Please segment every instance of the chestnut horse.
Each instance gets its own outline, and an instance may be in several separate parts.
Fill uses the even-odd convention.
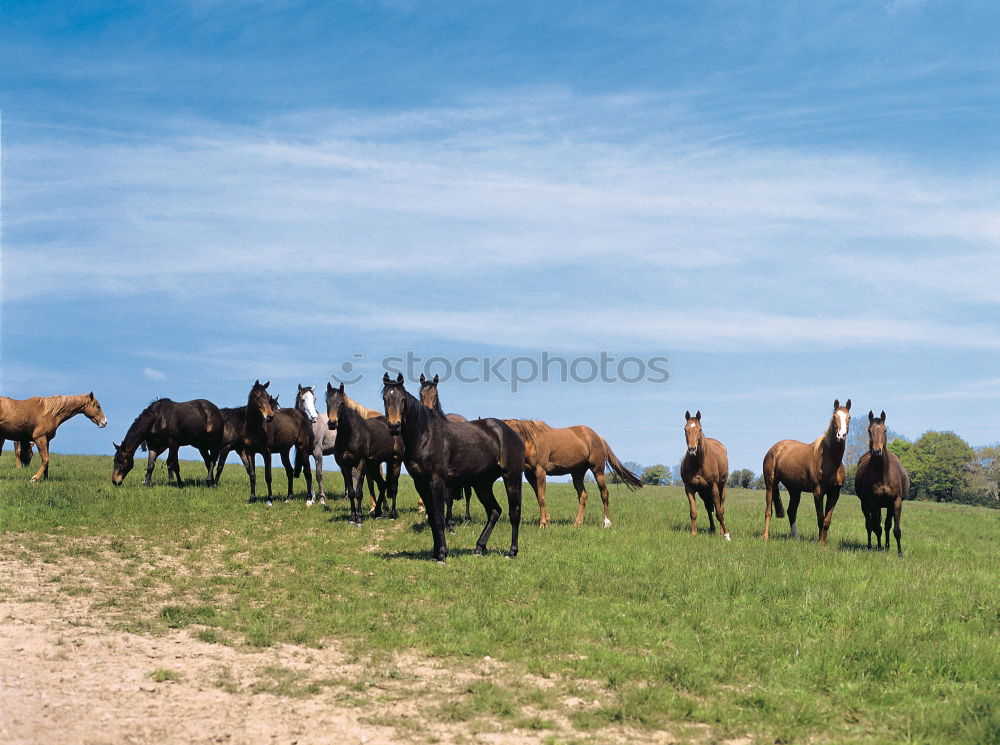
[[[266,392],[270,382],[263,384],[256,380],[248,396],[246,414],[247,437],[249,442],[250,466],[247,470],[250,481],[250,503],[256,501],[255,453],[261,453],[264,463],[268,506],[273,505],[271,454],[278,451],[286,473],[288,487],[286,501],[293,497],[293,475],[297,476],[304,470],[309,498],[313,497],[311,470],[308,457],[313,448],[313,431],[306,417],[297,409],[275,408],[273,398]],[[295,447],[295,464],[294,475],[289,453]]]
[[[546,476],[571,474],[580,505],[573,525],[581,526],[588,496],[584,486],[584,477],[588,469],[592,472],[599,487],[604,509],[604,527],[610,527],[609,498],[605,480],[605,467],[609,465],[614,473],[632,490],[643,487],[642,481],[621,463],[603,438],[587,426],[580,425],[563,428],[554,428],[542,421],[509,419],[503,421],[524,439],[526,454],[524,472],[528,482],[535,491],[540,510],[539,525],[544,528],[551,519],[545,503]]]
[[[872,532],[876,533],[876,547],[881,548],[882,528],[880,524],[881,510],[886,508],[885,529],[885,550],[889,549],[889,532],[891,527],[896,541],[898,555],[902,557],[900,519],[903,500],[910,491],[910,476],[895,454],[886,448],[885,411],[877,418],[869,411],[869,451],[862,456],[859,462],[855,478],[855,491],[859,498],[866,521],[869,549],[871,545]]]
[[[727,541],[731,540],[731,536],[724,523],[724,508],[726,484],[728,476],[728,460],[726,448],[720,441],[704,436],[701,424],[701,414],[699,409],[693,418],[687,410],[684,415],[686,419],[685,432],[687,450],[680,467],[681,476],[689,502],[691,522],[691,535],[697,535],[697,516],[696,495],[700,496],[705,506],[709,521],[709,532],[716,532],[712,516],[714,511],[718,519],[723,536]]]
[[[842,407],[837,399],[833,404],[834,411],[824,434],[810,444],[792,440],[782,440],[771,447],[763,460],[763,474],[766,496],[765,524],[763,538],[768,541],[773,502],[776,515],[780,518],[785,515],[778,484],[784,485],[789,493],[788,515],[792,538],[799,538],[795,520],[802,491],[813,492],[819,532],[819,543],[826,545],[833,511],[845,479],[845,470],[842,463],[850,422],[851,402],[849,398]],[[822,501],[826,495],[825,509]]]
[[[180,403],[167,399],[157,399],[140,413],[129,428],[121,444],[115,443],[115,455],[112,483],[121,487],[125,477],[133,468],[135,450],[141,446],[149,452],[144,485],[150,486],[156,459],[164,450],[168,450],[167,462],[168,480],[175,479],[178,487],[183,485],[180,476],[178,454],[179,446],[188,445],[196,447],[201,454],[207,469],[206,483],[210,486],[214,483],[213,470],[219,454],[223,432],[223,421],[221,411],[211,402],[202,398]]]
[[[436,410],[444,416],[450,422],[465,422],[470,421],[465,417],[456,413],[444,414],[439,398],[438,390],[439,376],[435,375],[431,381],[421,374],[419,396],[421,401],[427,408]],[[450,492],[446,508],[446,527],[454,533],[454,521],[452,515],[453,502],[459,497],[464,496],[466,505],[465,520],[468,524],[472,522],[470,507],[472,492],[472,487],[465,487],[461,490],[454,490]]]
[[[100,428],[107,426],[107,418],[94,394],[90,394],[35,397],[21,400],[0,396],[0,438],[13,440],[20,444],[19,461],[26,466],[31,456],[31,442],[35,443],[41,459],[40,469],[30,478],[31,483],[47,478],[49,459],[48,443],[55,437],[57,428],[64,422],[75,415],[82,413]]]

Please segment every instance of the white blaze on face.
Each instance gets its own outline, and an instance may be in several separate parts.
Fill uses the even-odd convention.
[[[837,438],[839,440],[844,440],[848,433],[848,415],[843,411],[839,410],[834,413],[838,423]]]
[[[318,414],[315,405],[315,394],[310,390],[306,390],[301,397],[304,412],[312,423],[318,419]]]

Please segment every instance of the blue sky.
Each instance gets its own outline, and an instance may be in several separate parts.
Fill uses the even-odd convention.
[[[144,405],[157,396],[241,405],[254,379],[268,379],[290,404],[297,383],[322,385],[349,360],[365,377],[349,391],[366,405],[377,406],[382,359],[410,351],[422,357],[598,356],[666,357],[669,380],[662,383],[530,383],[514,393],[503,383],[441,383],[445,409],[469,414],[542,418],[555,425],[589,424],[606,436],[621,459],[674,464],[683,453],[683,412],[702,410],[706,433],[726,443],[732,466],[759,469],[764,451],[779,438],[813,439],[824,429],[834,398],[853,398],[856,416],[885,409],[893,429],[915,438],[928,429],[951,429],[976,446],[1000,440],[1000,53],[998,6],[988,2],[690,3],[192,2],[6,3],[2,7],[2,244],[0,248],[0,393],[16,397],[95,390],[110,419],[108,430],[77,419],[60,429],[56,452],[108,453]]]

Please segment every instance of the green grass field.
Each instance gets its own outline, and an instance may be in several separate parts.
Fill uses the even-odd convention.
[[[856,497],[843,496],[833,518],[830,547],[817,547],[814,514],[808,499],[799,510],[802,541],[787,540],[787,520],[776,521],[769,546],[762,543],[763,493],[736,490],[726,500],[731,544],[705,532],[689,536],[686,498],[678,487],[647,488],[635,493],[612,485],[612,528],[601,529],[600,499],[594,487],[583,528],[572,527],[576,499],[567,483],[551,485],[549,502],[554,524],[540,531],[534,495],[526,485],[520,557],[508,561],[509,528],[504,515],[483,558],[471,554],[484,512],[473,504],[474,526],[462,526],[449,538],[450,556],[445,568],[430,560],[431,538],[408,478],[401,483],[399,522],[369,521],[359,530],[346,525],[346,501],[306,509],[304,502],[247,505],[247,475],[231,463],[217,489],[167,487],[162,462],[149,489],[142,487],[139,467],[119,490],[111,486],[109,457],[53,456],[49,482],[30,486],[8,451],[0,462],[0,530],[28,536],[17,542],[24,561],[86,556],[103,560],[65,578],[64,592],[87,592],[82,574],[90,571],[107,591],[94,598],[127,629],[151,633],[189,625],[210,642],[264,646],[280,642],[318,646],[335,639],[378,668],[394,651],[413,649],[459,669],[486,654],[516,670],[554,680],[554,685],[478,685],[464,701],[441,701],[430,713],[447,721],[473,721],[482,714],[524,725],[526,707],[538,712],[527,725],[545,729],[545,713],[569,690],[593,704],[571,714],[580,739],[610,723],[641,729],[701,724],[708,742],[746,735],[758,742],[907,743],[988,743],[1000,741],[1000,590],[998,583],[1000,512],[980,508],[907,502],[902,519],[904,557],[866,550],[863,518]],[[327,493],[341,493],[341,479],[328,462]],[[184,461],[182,471],[189,480],[202,473],[202,465]],[[283,493],[284,474],[275,468],[276,493]]]

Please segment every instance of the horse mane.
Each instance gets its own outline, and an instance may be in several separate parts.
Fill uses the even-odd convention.
[[[537,437],[551,430],[551,426],[540,420],[529,420],[509,419],[503,421],[522,437],[522,439],[533,440]]]
[[[242,406],[243,407],[229,407],[219,408],[223,416],[224,423],[229,424],[241,424],[245,421],[246,407]]]
[[[347,407],[359,414],[366,419],[376,418],[383,415],[382,412],[366,407],[352,399],[352,398],[345,393],[344,392],[343,397]]]

